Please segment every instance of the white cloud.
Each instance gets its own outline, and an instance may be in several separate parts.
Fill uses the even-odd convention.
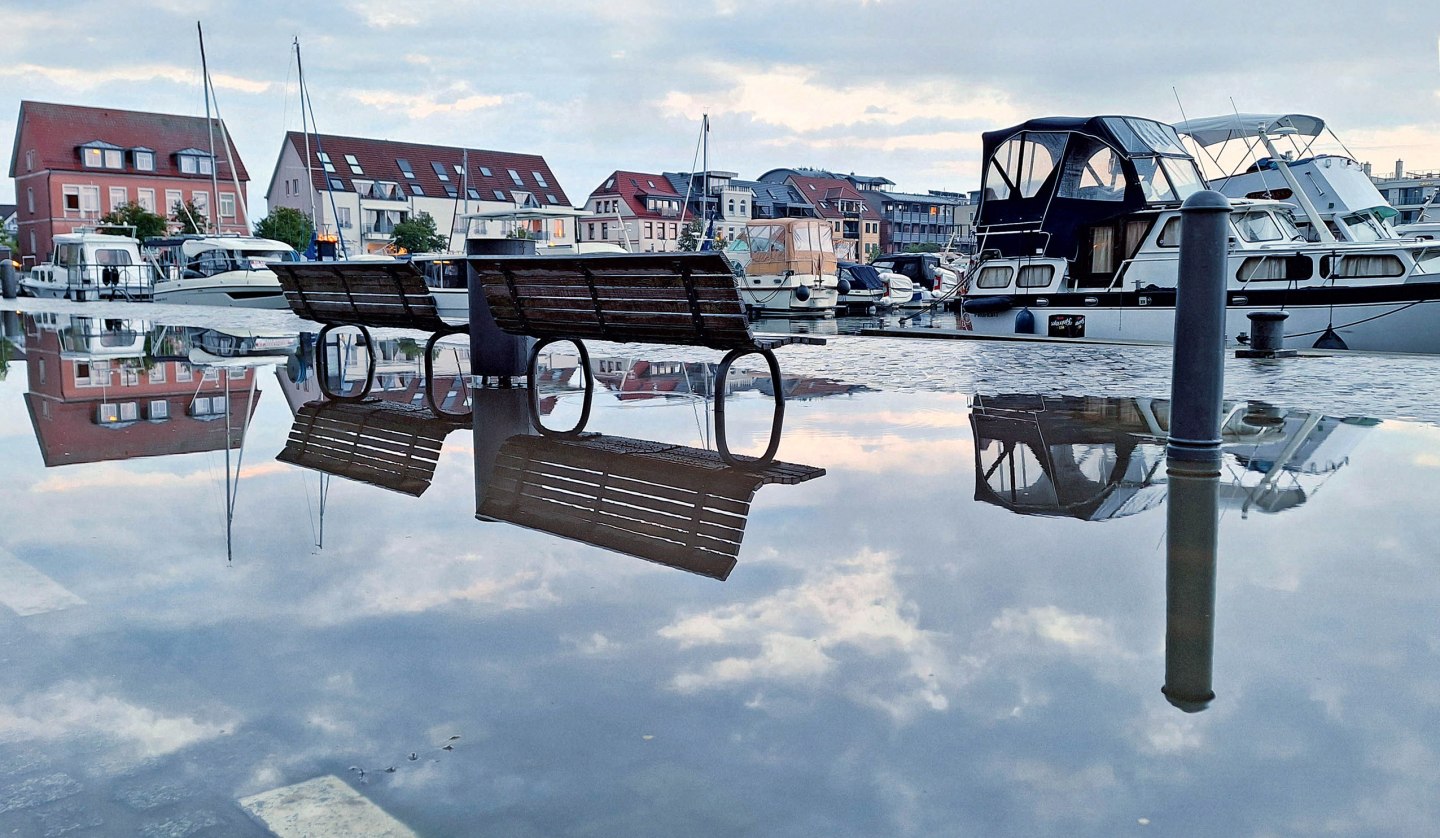
[[[45,692],[26,696],[13,705],[0,705],[0,740],[29,740],[50,741],[73,737],[99,738],[112,743],[121,752],[113,756],[123,760],[139,760],[168,754],[202,741],[215,738],[236,727],[236,720],[227,718],[204,720],[182,716],[168,716],[157,710],[135,704],[116,696],[106,694],[97,682],[70,682],[58,685]]]
[[[52,66],[25,63],[0,66],[0,77],[12,77],[33,82],[37,78],[70,90],[87,91],[112,88],[117,85],[130,85],[159,82],[180,86],[193,86],[197,91],[201,88],[199,67],[151,63],[138,63],[99,68]],[[212,82],[217,90],[228,90],[248,94],[262,94],[278,87],[272,83],[229,74],[211,73]]]
[[[505,97],[499,95],[470,93],[462,96],[423,95],[412,92],[400,92],[372,89],[348,91],[348,95],[362,104],[382,111],[403,113],[412,119],[424,119],[438,115],[470,113],[482,109],[497,107],[505,102]]]

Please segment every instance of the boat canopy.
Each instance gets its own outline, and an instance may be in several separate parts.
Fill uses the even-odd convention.
[[[839,263],[839,267],[846,275],[852,290],[885,290],[887,284],[881,279],[878,269],[871,265],[843,261]]]
[[[983,249],[996,251],[1005,256],[1041,255],[1071,259],[1076,258],[1078,238],[1083,227],[1147,208],[1175,205],[1205,186],[1197,166],[1172,127],[1152,120],[1125,116],[1099,116],[1087,118],[1053,117],[1032,120],[1017,126],[984,134],[982,196],[976,222]]]
[[[779,219],[748,224],[744,233],[750,256],[750,273],[763,275],[780,274],[788,270],[800,274],[833,275],[837,269],[837,260],[833,243],[832,229],[828,222],[814,219]]]
[[[1229,114],[1185,121],[1174,125],[1174,130],[1193,139],[1197,144],[1203,147],[1238,139],[1255,139],[1262,133],[1272,135],[1284,129],[1292,129],[1301,136],[1318,137],[1325,128],[1324,120],[1316,116],[1300,114]]]

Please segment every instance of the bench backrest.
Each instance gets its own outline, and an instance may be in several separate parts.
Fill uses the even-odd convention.
[[[410,262],[342,262],[278,263],[271,266],[278,277],[291,308],[298,316],[327,325],[358,325],[409,328],[437,331],[449,328],[437,313],[434,297],[421,272]]]
[[[822,468],[778,462],[751,470],[727,466],[715,452],[652,441],[597,435],[573,438],[519,435],[508,438],[499,450],[493,472],[477,502],[477,518],[504,521],[723,580],[734,568],[754,492],[767,483],[799,483],[825,474]]]
[[[437,416],[426,409],[382,401],[378,402],[314,402],[301,406],[297,413],[286,444],[276,460],[363,482],[413,496],[420,496],[430,485],[446,435],[467,423]]]
[[[482,283],[496,325],[508,333],[543,338],[575,338],[708,346],[722,350],[756,346],[728,259],[719,253],[705,252],[653,254],[593,254],[562,257],[470,257],[472,281]]]

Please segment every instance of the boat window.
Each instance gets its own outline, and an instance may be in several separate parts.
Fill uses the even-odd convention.
[[[1149,120],[1133,118],[1108,117],[1103,119],[1103,123],[1115,134],[1127,151],[1134,153],[1159,152],[1165,154],[1188,155],[1172,127]]]
[[[1110,148],[1092,139],[1076,137],[1067,153],[1057,197],[1105,201],[1123,201],[1125,182],[1120,157]]]
[[[1353,214],[1342,218],[1342,221],[1351,234],[1351,238],[1356,241],[1378,241],[1387,238],[1381,225],[1374,217],[1367,214]]]
[[[80,265],[84,264],[80,246],[76,244],[62,244],[56,250],[55,263],[59,266],[66,267]]]
[[[1304,280],[1310,279],[1313,274],[1313,266],[1310,258],[1304,255],[1292,254],[1248,258],[1243,261],[1236,275],[1241,282]]]
[[[1164,172],[1160,167],[1156,158],[1136,158],[1134,161],[1145,199],[1149,202],[1165,202],[1177,200],[1176,195]]]
[[[1009,287],[1013,270],[1011,266],[1003,265],[988,266],[981,269],[976,280],[976,287],[984,289],[995,289]]]
[[[1157,241],[1158,246],[1163,247],[1178,247],[1180,244],[1181,222],[1181,217],[1176,216],[1168,219],[1162,229]]]
[[[131,259],[128,251],[114,248],[104,248],[95,250],[95,264],[106,266],[126,266],[134,264]]]
[[[1247,242],[1258,242],[1290,240],[1272,215],[1268,211],[1238,213],[1232,218],[1241,238]]]
[[[1204,184],[1194,162],[1188,159],[1166,158],[1161,162],[1178,198],[1182,200],[1205,188]]]
[[[1028,265],[1021,268],[1017,278],[1017,286],[1021,288],[1043,288],[1049,286],[1054,276],[1054,265],[1043,264],[1045,265]]]
[[[1321,274],[1327,278],[1365,278],[1398,277],[1405,275],[1405,266],[1398,256],[1392,254],[1354,255],[1328,255],[1322,258]]]
[[[1129,259],[1135,256],[1149,231],[1152,224],[1152,219],[1146,218],[1127,220],[1124,225],[1125,241],[1125,258]]]
[[[1090,273],[1095,274],[1107,274],[1113,272],[1115,268],[1114,228],[1109,226],[1099,226],[1091,228],[1090,251]]]

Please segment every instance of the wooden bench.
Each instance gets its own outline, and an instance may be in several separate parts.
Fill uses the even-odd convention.
[[[773,349],[792,343],[824,344],[826,340],[805,335],[757,335],[753,331],[728,261],[721,253],[703,252],[652,254],[596,254],[561,257],[469,257],[473,282],[481,283],[495,324],[505,332],[540,339],[531,351],[528,372],[532,383],[540,350],[551,341],[574,342],[587,372],[591,370],[583,339],[703,346],[727,352],[718,369],[718,387],[722,389],[732,361],[751,353],[763,356],[776,382],[781,378]],[[783,402],[783,394],[777,391],[777,402]]]
[[[373,341],[368,327],[389,327],[427,331],[432,334],[425,347],[426,400],[437,414],[443,412],[435,401],[428,383],[433,380],[433,352],[435,344],[443,337],[468,331],[468,325],[449,324],[439,316],[432,289],[425,284],[423,273],[411,262],[389,262],[344,262],[276,263],[271,266],[279,278],[287,301],[295,314],[323,325],[317,340],[317,373],[322,390],[328,398],[340,400],[359,400],[368,396],[374,376],[376,360]],[[326,339],[332,329],[346,326],[356,328],[364,338],[369,358],[366,383],[358,394],[337,394],[328,390]]]
[[[468,426],[468,415],[464,420],[407,405],[383,401],[359,403],[344,401],[316,401],[299,407],[288,440],[276,460],[418,497],[430,486],[445,438],[452,430]]]
[[[729,465],[715,452],[631,438],[589,434],[567,437],[516,435],[502,443],[492,474],[477,500],[477,519],[500,521],[564,537],[724,581],[735,566],[753,496],[760,486],[773,483],[797,484],[826,474],[823,468],[772,461],[754,461],[748,469]]]

